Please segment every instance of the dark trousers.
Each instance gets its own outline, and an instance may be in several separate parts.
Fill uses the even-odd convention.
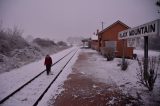
[[[51,70],[51,65],[46,65],[47,76],[48,74],[49,76],[49,74]]]

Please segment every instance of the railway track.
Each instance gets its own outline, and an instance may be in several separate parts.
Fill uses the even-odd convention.
[[[26,101],[27,102],[29,101],[30,105],[36,106],[38,103],[43,97],[50,87],[55,81],[61,73],[63,70],[71,60],[78,50],[79,49],[75,49],[71,51],[64,56],[53,64],[52,65],[52,70],[54,70],[54,75],[46,76],[47,75],[43,73],[47,70],[45,70],[40,73],[24,84],[20,87],[18,88],[7,96],[0,100],[0,105],[8,106],[6,105],[10,104],[13,104],[12,102],[15,101],[13,102],[17,101],[14,104],[24,106]],[[39,89],[40,88],[42,89]],[[24,96],[25,95],[27,96]],[[31,99],[28,99],[29,98]]]

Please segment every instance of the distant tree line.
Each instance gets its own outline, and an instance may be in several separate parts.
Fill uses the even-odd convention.
[[[67,43],[63,41],[60,41],[56,43],[52,40],[47,39],[37,38],[34,39],[30,42],[29,42],[24,38],[22,36],[23,32],[24,31],[15,26],[13,29],[8,28],[8,29],[3,28],[2,25],[2,21],[0,21],[0,54],[7,55],[5,56],[10,56],[11,51],[15,50],[16,49],[24,49],[26,47],[34,47],[36,46],[32,44],[37,44],[39,49],[44,48],[44,49],[46,48],[50,50],[53,49],[55,49],[55,47],[62,46],[64,47],[67,46]]]
[[[57,44],[53,41],[48,39],[36,38],[33,40],[33,43],[37,43],[38,45],[42,47],[46,47],[54,45],[55,45]]]
[[[12,69],[20,67],[24,65],[42,58],[43,57],[47,55],[45,54],[52,54],[60,51],[69,47],[65,42],[61,41],[60,40],[57,44],[53,41],[48,39],[38,38],[33,38],[32,40],[28,41],[24,38],[22,37],[23,31],[16,27],[15,27],[12,29],[7,29],[2,27],[2,23],[0,20],[0,73],[4,72],[9,71]],[[30,37],[32,38],[31,35]]]

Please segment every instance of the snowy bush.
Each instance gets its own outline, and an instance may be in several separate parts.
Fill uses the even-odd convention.
[[[159,67],[160,61],[160,59],[156,57],[149,57],[147,61],[148,63],[148,67],[147,65],[148,69],[145,73],[144,66],[144,59],[143,57],[140,61],[137,57],[138,64],[140,69],[140,71],[141,72],[137,73],[139,81],[139,83],[143,84],[144,86],[148,88],[149,91],[152,91],[154,86],[155,81],[157,77],[157,72]]]
[[[53,42],[55,41],[49,40],[38,38],[34,39],[33,42],[28,42],[20,35],[22,35],[22,31],[18,29],[16,28],[18,27],[14,27],[14,29],[9,29],[5,30],[0,28],[0,73],[6,72],[12,70],[10,69],[18,68],[24,65],[37,60],[40,59],[47,54],[51,54],[55,53],[59,51],[67,48],[67,46],[58,46],[58,45]]]
[[[0,32],[0,53],[5,55],[10,56],[10,52],[15,49],[21,49],[30,45],[26,42],[28,41],[25,41],[23,37],[21,37],[20,33],[18,33],[17,29],[13,30],[14,31],[10,30],[5,32],[3,31]]]
[[[114,53],[113,49],[109,48],[105,48],[104,53],[104,57],[108,58],[107,59],[107,61],[109,61],[113,60],[115,56]]]

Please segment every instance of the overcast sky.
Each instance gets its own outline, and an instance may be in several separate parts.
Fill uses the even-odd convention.
[[[155,5],[156,0],[0,0],[0,18],[3,22],[3,27],[8,28],[12,28],[17,25],[19,28],[24,30],[23,36],[31,35],[35,37],[39,37],[46,38],[62,40],[70,36],[79,36],[88,37],[92,35],[97,29],[101,29],[101,22],[104,21],[104,28],[110,25],[116,21],[119,20],[123,22],[127,25],[131,27],[137,26],[156,19],[160,18],[160,13],[157,12],[160,8]]]

